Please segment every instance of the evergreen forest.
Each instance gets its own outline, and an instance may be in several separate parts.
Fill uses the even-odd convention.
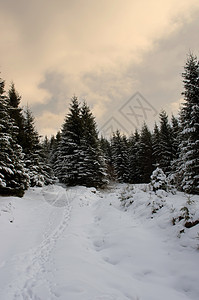
[[[21,98],[12,82],[9,89],[6,93],[4,80],[0,78],[0,195],[14,195],[22,197],[25,191],[30,187],[41,186],[54,183],[56,180],[68,186],[82,185],[89,187],[103,188],[111,181],[134,184],[151,182],[152,175],[160,173],[166,178],[169,185],[181,191],[191,194],[199,194],[199,61],[195,55],[189,53],[182,75],[184,89],[182,93],[184,101],[177,116],[172,115],[170,120],[166,111],[162,110],[159,115],[159,122],[154,124],[153,130],[149,129],[145,122],[140,131],[136,130],[129,136],[124,135],[118,130],[108,139],[103,136],[99,137],[96,121],[89,107],[85,101],[81,103],[76,96],[72,97],[68,113],[59,132],[50,138],[41,138],[36,128],[33,113],[28,106],[23,110],[20,105]]]

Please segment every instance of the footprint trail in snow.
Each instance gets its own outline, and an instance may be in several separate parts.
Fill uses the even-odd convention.
[[[71,208],[69,195],[63,188],[54,190],[53,187],[47,192],[44,188],[42,192],[39,196],[46,200],[45,204],[49,202],[52,206],[49,216],[49,220],[42,238],[42,242],[37,246],[24,253],[18,255],[12,258],[12,260],[8,263],[13,265],[17,276],[9,285],[6,289],[6,298],[4,299],[11,300],[17,299],[22,300],[28,299],[37,300],[47,299],[45,298],[52,299],[56,298],[56,294],[54,294],[52,290],[53,282],[53,270],[56,268],[53,261],[52,252],[56,246],[57,241],[62,237],[63,233],[67,226],[70,218]],[[57,217],[61,217],[55,228],[55,221],[57,221]],[[60,209],[62,209],[61,215],[60,213]],[[38,293],[41,296],[37,296]]]

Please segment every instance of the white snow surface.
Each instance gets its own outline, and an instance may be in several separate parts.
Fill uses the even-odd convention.
[[[180,209],[187,202],[187,196],[181,193],[174,195],[152,194],[143,186],[130,187],[126,185],[114,185],[103,191],[98,191],[94,188],[78,187],[68,188],[58,185],[29,189],[23,198],[11,197],[0,197],[0,300],[9,300],[113,300],[178,300],[199,299],[199,224],[190,228],[184,228],[182,219],[173,226],[172,219],[179,217]],[[199,197],[194,195],[191,199],[190,209],[193,219],[198,217]],[[155,206],[156,212],[152,213]]]

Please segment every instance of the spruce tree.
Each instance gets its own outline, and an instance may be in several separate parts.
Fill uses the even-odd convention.
[[[129,151],[127,139],[125,135],[121,136],[121,135],[118,129],[115,134],[114,132],[112,139],[111,140],[111,145],[113,160],[113,164],[115,173],[117,178],[119,182],[129,182],[129,156],[128,149]]]
[[[154,129],[152,136],[152,141],[153,157],[153,164],[156,168],[157,167],[160,165],[161,157],[161,152],[160,135],[160,131],[157,124],[155,122]]]
[[[41,150],[40,154],[42,162],[42,173],[44,176],[45,181],[44,182],[46,185],[51,184],[53,183],[55,178],[54,179],[54,174],[53,170],[51,166],[50,159],[50,146],[51,148],[50,142],[47,136],[46,135],[42,143],[41,144]]]
[[[51,137],[50,144],[50,152],[49,159],[51,167],[53,169],[55,176],[57,173],[56,174],[57,170],[57,166],[59,153],[59,144],[61,140],[61,134],[59,130],[54,138],[54,136]]]
[[[18,129],[13,120],[10,116],[10,108],[8,99],[5,97],[4,82],[0,78],[0,194],[11,194],[21,196],[23,195],[25,189],[27,189],[29,181],[29,178],[24,168],[23,156],[22,149],[17,143],[17,137],[16,139]]]
[[[148,128],[146,124],[144,124],[141,131],[138,149],[138,164],[140,180],[141,183],[146,183],[150,182],[150,177],[153,170],[153,166],[152,149],[152,137],[151,133]]]
[[[100,147],[102,150],[105,161],[106,167],[106,171],[109,179],[111,180],[115,180],[115,176],[113,164],[113,160],[111,148],[111,144],[109,140],[102,136],[101,135],[100,143]]]
[[[178,166],[176,174],[177,179],[179,188],[188,193],[194,193],[199,194],[199,128],[199,63],[196,56],[189,54],[182,76],[184,85],[184,90],[183,94],[185,102],[181,109],[180,116],[181,126],[182,130],[180,136],[181,143],[180,144],[180,154],[178,162]]]
[[[95,120],[88,106],[87,106],[85,102],[81,108],[77,98],[74,96],[71,101],[69,114],[66,116],[65,121],[62,127],[61,138],[58,149],[58,156],[55,171],[60,182],[70,185],[81,185],[99,187],[106,183],[105,176],[105,167],[99,143]]]
[[[87,104],[84,102],[81,108],[81,113],[82,129],[83,129],[81,138],[80,139],[80,161],[79,180],[82,185],[100,187],[98,186],[102,186],[106,183],[105,176],[106,176],[105,169],[105,163],[100,146],[95,119],[90,110]]]
[[[180,136],[180,126],[178,118],[177,118],[173,115],[172,114],[171,122],[172,138],[172,146],[173,158],[174,160],[178,158],[179,156],[179,146],[180,142],[179,138],[180,140],[179,134]]]
[[[69,112],[65,119],[65,121],[62,127],[61,134],[61,140],[59,144],[58,152],[58,156],[55,173],[58,178],[60,182],[70,186],[73,185],[78,185],[79,181],[80,155],[80,140],[82,136],[82,121],[80,113],[80,105],[76,96],[74,96],[71,101],[70,108]]]
[[[138,154],[139,146],[140,136],[137,130],[137,128],[135,132],[129,139],[129,179],[130,183],[134,183],[132,184],[138,183],[141,181],[140,176],[140,170],[139,165]]]
[[[18,128],[17,137],[17,141],[19,145],[21,145],[22,148],[24,148],[25,139],[24,132],[24,118],[22,109],[19,106],[21,99],[21,95],[20,97],[17,91],[16,91],[14,83],[11,83],[10,89],[9,89],[8,93],[8,97],[10,108],[10,115]]]
[[[29,174],[30,180],[30,185],[33,186],[41,186],[49,183],[49,178],[50,174],[48,174],[48,171],[45,164],[44,157],[42,151],[42,147],[40,143],[39,136],[39,135],[35,127],[34,121],[34,117],[30,109],[27,107],[25,111],[24,128],[25,141],[24,146],[25,160],[25,164]]]
[[[165,111],[163,110],[160,114],[160,156],[159,165],[166,175],[171,171],[171,163],[173,159],[173,148],[172,144],[173,144],[172,132],[171,127],[168,121],[168,117]]]
[[[153,172],[151,176],[151,186],[154,192],[157,192],[159,190],[163,190],[168,191],[168,181],[166,176],[162,170],[158,166]]]

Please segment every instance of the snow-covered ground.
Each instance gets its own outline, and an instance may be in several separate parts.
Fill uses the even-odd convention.
[[[164,191],[158,195],[151,194],[145,186],[114,185],[105,191],[97,191],[93,188],[76,187],[65,190],[62,186],[55,185],[47,187],[37,188],[28,190],[23,198],[5,197],[0,197],[0,300],[7,300],[52,300],[169,300],[199,299],[199,224],[187,229],[183,226],[188,220],[194,222],[198,219],[199,197],[194,196],[190,198],[182,194],[165,196]]]

